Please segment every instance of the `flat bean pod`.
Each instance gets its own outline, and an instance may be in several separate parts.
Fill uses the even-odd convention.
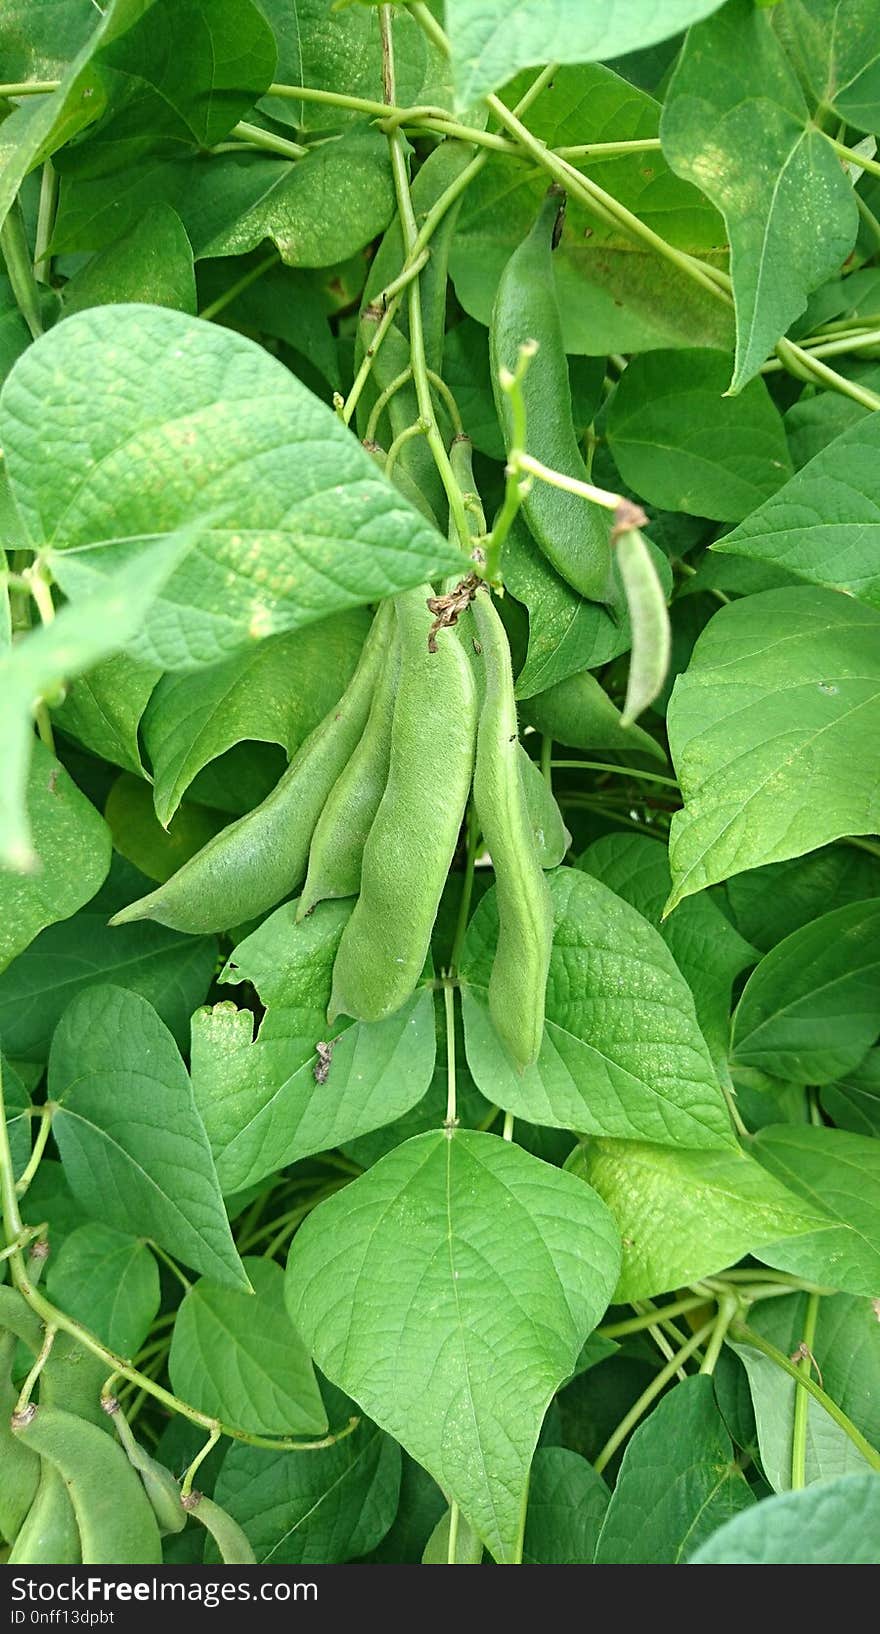
[[[499,920],[498,940],[488,988],[489,1008],[495,1030],[520,1068],[531,1065],[537,1057],[543,1035],[545,994],[552,942],[553,916],[550,896],[537,851],[520,762],[517,720],[509,646],[502,622],[487,592],[479,592],[472,606],[486,675],[483,703],[479,718],[473,788],[476,812],[494,867]]]
[[[388,644],[384,666],[375,689],[365,730],[352,756],[336,782],[317,822],[310,849],[308,870],[296,916],[300,921],[322,900],[356,895],[360,887],[364,847],[387,783],[400,658],[393,604],[387,601],[377,614],[387,631]]]
[[[10,1543],[14,1541],[35,1499],[40,1477],[39,1459],[31,1449],[21,1444],[12,1432],[10,1419],[18,1394],[12,1379],[12,1369],[18,1341],[15,1332],[1,1331],[0,1336],[0,1468],[2,1472],[0,1483],[0,1535]]]
[[[626,698],[621,718],[621,725],[630,726],[641,712],[653,702],[663,687],[668,669],[671,649],[671,633],[665,594],[652,558],[638,529],[633,528],[622,531],[617,543],[617,555],[627,603],[632,633],[632,645]]]
[[[274,789],[259,806],[221,831],[159,888],[123,909],[109,923],[116,925],[148,917],[190,935],[221,930],[265,914],[303,881],[314,827],[333,786],[363,733],[383,655],[383,625],[377,619],[369,631],[355,674],[341,699],[302,744]]]
[[[522,381],[528,452],[550,467],[570,477],[586,480],[588,474],[581,456],[571,414],[569,376],[552,268],[552,250],[560,209],[560,194],[550,191],[533,228],[508,261],[499,282],[490,323],[490,345],[493,386],[499,418],[510,447],[513,431],[510,401],[500,384],[499,371],[516,369],[520,345],[531,339],[539,344]],[[613,601],[615,594],[611,572],[610,517],[601,507],[536,479],[522,506],[532,536],[558,573],[583,596],[598,601]]]
[[[476,727],[476,688],[470,663],[454,630],[440,631],[434,653],[427,648],[432,621],[426,603],[429,585],[396,598],[401,655],[400,679],[394,712],[388,781],[364,849],[360,896],[345,927],[335,961],[329,1020],[341,1014],[376,1022],[397,1010],[412,993],[423,970],[440,899],[455,849],[470,787]]]
[[[69,1493],[80,1536],[83,1564],[159,1564],[162,1560],[161,1540],[153,1511],[138,1476],[116,1441],[92,1424],[60,1408],[41,1404],[24,1425],[14,1427],[14,1434],[44,1460],[56,1468]]]
[[[209,1498],[199,1494],[196,1502],[188,1504],[189,1512],[204,1525],[216,1544],[223,1563],[237,1565],[252,1565],[256,1563],[256,1557],[250,1543],[242,1529],[229,1513]]]

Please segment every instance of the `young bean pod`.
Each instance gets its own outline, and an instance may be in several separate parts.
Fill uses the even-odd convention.
[[[0,1468],[2,1472],[0,1483],[0,1535],[10,1543],[14,1541],[35,1499],[40,1476],[39,1460],[32,1450],[20,1443],[11,1430],[10,1420],[18,1394],[12,1378],[12,1369],[18,1342],[16,1333],[3,1330],[0,1334]]]
[[[394,711],[388,781],[364,849],[360,895],[344,930],[335,961],[329,1020],[342,1013],[367,1021],[379,1020],[397,1010],[413,992],[423,969],[440,900],[455,849],[470,787],[476,726],[476,689],[470,663],[454,630],[440,632],[434,653],[427,647],[432,621],[426,605],[429,585],[396,598],[401,657],[399,685]]]
[[[43,1459],[40,1463],[41,1473],[36,1494],[9,1554],[9,1564],[48,1564],[55,1565],[78,1564],[81,1560],[80,1536],[73,1507],[64,1481],[57,1467]]]
[[[140,1480],[116,1441],[93,1425],[60,1408],[40,1404],[23,1424],[13,1426],[14,1434],[44,1460],[55,1467],[68,1490],[80,1535],[83,1564],[159,1564],[162,1560],[161,1542],[155,1517]]]
[[[392,726],[399,671],[399,644],[396,638],[396,623],[392,602],[385,602],[376,617],[386,625],[388,643],[385,664],[376,686],[365,730],[347,766],[342,771],[317,822],[310,849],[308,871],[297,911],[297,921],[309,914],[320,900],[357,895],[360,887],[364,847],[387,783],[391,748]]]
[[[490,324],[491,367],[498,414],[509,446],[514,433],[510,399],[500,384],[500,370],[515,371],[520,345],[531,339],[539,345],[522,380],[528,452],[564,475],[586,481],[588,475],[579,448],[570,410],[570,386],[552,264],[552,252],[560,214],[560,194],[551,190],[531,231],[506,264],[498,286]],[[536,479],[523,502],[524,515],[534,539],[560,575],[584,597],[609,602],[615,595],[611,571],[610,517],[600,506]]]
[[[517,757],[524,788],[526,803],[538,858],[542,868],[551,869],[561,864],[571,843],[571,835],[565,824],[558,804],[547,781],[535,761],[531,758],[520,742],[517,746]]]
[[[277,785],[260,805],[221,831],[162,886],[118,912],[110,921],[113,926],[148,917],[191,935],[224,929],[264,914],[303,882],[314,827],[333,785],[353,752],[363,732],[384,653],[383,623],[376,619],[369,632],[355,673],[341,699],[300,747]]]
[[[223,1564],[242,1565],[256,1565],[256,1557],[252,1547],[241,1527],[222,1507],[204,1495],[195,1493],[190,1496],[197,1501],[186,1504],[189,1512],[204,1525],[216,1544]]]
[[[109,1414],[125,1454],[140,1477],[162,1534],[179,1533],[186,1526],[186,1511],[182,1504],[180,1486],[168,1469],[149,1455],[136,1439],[124,1415],[117,1403]]]
[[[628,728],[643,710],[658,696],[665,682],[671,652],[671,632],[665,594],[652,558],[639,529],[629,528],[621,532],[617,544],[617,555],[632,629],[632,645],[626,698],[620,724]]]
[[[489,1010],[496,1031],[517,1064],[524,1068],[536,1060],[543,1036],[545,992],[552,944],[553,922],[551,899],[536,848],[518,751],[519,741],[510,652],[504,626],[488,593],[480,592],[472,604],[485,672],[484,698],[479,719],[474,777],[474,799],[479,823],[494,866],[499,920],[498,940],[488,988]]]

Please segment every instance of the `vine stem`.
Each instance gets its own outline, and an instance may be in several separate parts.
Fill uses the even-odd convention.
[[[656,1306],[646,1313],[599,1327],[596,1331],[602,1337],[609,1339],[626,1336],[649,1328],[657,1323],[658,1317],[671,1318],[703,1306],[707,1303],[706,1296],[701,1294],[692,1294],[681,1298],[665,1306]]]
[[[222,294],[202,309],[198,316],[204,320],[210,321],[236,299],[238,295],[255,283],[268,269],[280,261],[278,250],[274,250],[245,273]]]
[[[307,156],[309,149],[303,145],[277,135],[251,123],[241,121],[234,126],[229,135],[248,144],[289,159],[298,160]]]
[[[456,1561],[460,1511],[456,1500],[451,1500],[449,1514],[449,1526],[447,1556],[447,1564],[454,1565]]]
[[[191,1492],[194,1478],[199,1468],[217,1443],[221,1435],[219,1424],[215,1424],[209,1434],[207,1440],[186,1469],[181,1484],[181,1499],[188,1498]]]
[[[806,1485],[806,1461],[809,1395],[800,1382],[795,1390],[793,1414],[791,1464],[791,1490],[798,1490]],[[813,1364],[813,1350],[819,1311],[819,1296],[812,1294],[807,1299],[802,1340],[803,1355],[796,1365],[799,1375],[809,1375]]]
[[[731,1325],[731,1332],[737,1339],[758,1349],[798,1383],[802,1390],[815,1398],[850,1439],[873,1469],[880,1474],[880,1454],[867,1440],[833,1399],[810,1377],[809,1373],[804,1373],[760,1333],[750,1328],[743,1322],[738,1321]]]
[[[469,553],[471,546],[470,531],[462,495],[452,470],[448,453],[437,423],[426,359],[419,278],[415,277],[409,284],[407,290],[412,373],[420,417],[424,423],[427,440],[444,488],[457,535],[462,549]],[[392,172],[406,260],[411,263],[419,254],[417,225],[410,192],[408,166],[403,137],[398,128],[388,134]],[[395,95],[395,74],[391,6],[383,3],[379,14],[383,69],[383,88],[388,101],[393,103]]]
[[[595,1472],[600,1475],[614,1454],[656,1398],[671,1381],[681,1367],[700,1347],[709,1337],[717,1321],[714,1317],[689,1338],[657,1374],[617,1426],[594,1461]]]
[[[629,766],[623,766],[584,760],[553,759],[551,763],[553,769],[593,770],[599,772],[607,772],[665,786],[677,792],[680,786],[676,780],[663,775],[645,771]]]
[[[457,1124],[456,1058],[454,1022],[454,984],[450,979],[443,982],[447,1067],[447,1102],[444,1128],[450,1136]]]
[[[41,1107],[39,1115],[40,1121],[38,1131],[28,1163],[16,1183],[16,1194],[21,1197],[27,1192],[42,1159],[49,1136],[54,1108],[50,1105]]]
[[[719,1301],[718,1312],[712,1334],[708,1344],[699,1370],[701,1374],[707,1374],[711,1376],[714,1371],[730,1326],[740,1308],[740,1300],[738,1296],[729,1293],[721,1295]]]
[[[288,1438],[263,1437],[211,1418],[170,1392],[113,1352],[77,1321],[59,1310],[43,1297],[28,1274],[21,1247],[26,1231],[21,1218],[8,1133],[2,1072],[0,1064],[0,1198],[5,1244],[14,1250],[8,1257],[13,1283],[46,1328],[61,1329],[108,1365],[108,1371],[125,1378],[152,1396],[170,1410],[200,1425],[210,1433],[219,1425],[219,1433],[251,1445],[277,1450],[302,1451],[319,1450],[335,1444],[353,1432],[360,1420],[355,1416],[339,1431],[317,1440],[303,1442]]]

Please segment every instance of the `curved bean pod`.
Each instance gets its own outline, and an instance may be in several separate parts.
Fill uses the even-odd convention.
[[[440,631],[436,653],[427,649],[432,620],[426,605],[429,585],[396,598],[396,606],[401,652],[400,677],[394,712],[388,781],[364,849],[360,896],[345,927],[335,961],[329,1020],[342,1013],[366,1021],[380,1020],[397,1010],[412,993],[423,970],[440,899],[455,849],[470,787],[476,726],[476,689],[470,663],[454,630]]]
[[[73,1507],[65,1483],[56,1466],[44,1460],[41,1464],[41,1473],[36,1495],[9,1554],[8,1564],[48,1564],[55,1565],[78,1564],[81,1560],[80,1536]]]
[[[530,233],[507,262],[499,283],[490,324],[491,368],[497,411],[509,445],[513,432],[510,402],[499,381],[499,370],[515,371],[520,346],[529,339],[539,344],[522,381],[528,451],[549,467],[581,480],[588,479],[572,421],[570,385],[551,259],[560,208],[559,194],[551,190]],[[610,515],[593,503],[537,480],[523,501],[523,512],[534,539],[556,570],[583,596],[600,602],[615,598],[611,572]]]
[[[477,815],[494,867],[499,920],[498,940],[488,988],[489,1010],[495,1030],[520,1068],[536,1060],[543,1035],[545,994],[552,943],[553,917],[550,895],[537,852],[518,752],[519,740],[510,653],[504,626],[487,592],[479,592],[472,607],[486,673],[484,701],[479,719],[474,777],[474,798]]]
[[[274,789],[259,806],[222,830],[160,887],[117,913],[109,923],[115,925],[149,917],[174,929],[194,934],[225,929],[266,913],[303,881],[314,827],[332,787],[353,752],[364,729],[383,655],[383,623],[378,618],[370,629],[355,673],[341,699],[300,747]]]
[[[161,1542],[155,1517],[140,1480],[116,1441],[92,1424],[56,1407],[40,1404],[25,1424],[13,1427],[13,1433],[44,1460],[55,1467],[67,1488],[79,1530],[83,1564],[159,1564],[162,1560]]]

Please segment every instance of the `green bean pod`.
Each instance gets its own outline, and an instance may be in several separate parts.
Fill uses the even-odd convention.
[[[560,865],[571,843],[571,835],[565,824],[558,804],[547,781],[536,763],[529,755],[523,745],[519,742],[517,756],[524,789],[529,818],[539,861],[542,868],[551,869]]]
[[[83,1564],[160,1564],[163,1556],[156,1518],[139,1478],[116,1441],[92,1424],[60,1408],[41,1404],[24,1425],[14,1426],[14,1434],[44,1460],[55,1467],[68,1490],[80,1536]]]
[[[413,992],[423,969],[443,888],[453,857],[470,788],[476,728],[476,689],[470,662],[454,630],[441,630],[433,654],[427,646],[432,620],[425,603],[431,587],[425,586],[395,598],[401,652],[399,685],[394,711],[388,781],[364,849],[360,896],[345,927],[335,961],[329,1020],[342,1013],[367,1021],[377,1021],[397,1010]]]
[[[367,637],[355,674],[341,699],[302,744],[274,789],[259,806],[225,828],[157,889],[121,910],[109,921],[113,926],[148,917],[179,931],[196,934],[225,929],[264,914],[295,889],[304,879],[314,826],[339,775],[350,758],[364,730],[387,639],[384,619],[377,615]]]
[[[552,264],[552,252],[560,210],[560,194],[550,191],[533,228],[508,261],[499,282],[490,323],[491,371],[498,415],[509,446],[514,434],[510,399],[500,385],[499,371],[516,369],[520,346],[531,339],[539,344],[522,380],[528,453],[565,476],[588,480],[572,420],[570,385]],[[523,502],[523,512],[533,537],[557,572],[584,597],[607,602],[616,598],[611,571],[610,518],[606,511],[589,501],[536,479]]]
[[[474,600],[473,610],[485,671],[484,699],[479,719],[474,777],[474,799],[479,823],[494,866],[499,923],[498,941],[488,987],[489,1011],[496,1031],[517,1064],[524,1068],[536,1060],[543,1035],[546,984],[552,945],[553,917],[550,895],[537,852],[518,750],[518,730],[509,647],[504,627],[489,594],[481,591]]]
[[[343,769],[318,820],[310,847],[308,872],[297,911],[297,920],[303,919],[322,900],[357,895],[360,887],[364,847],[387,783],[391,749],[393,715],[399,675],[400,659],[394,616],[389,605],[390,644],[375,692],[365,730],[347,766]]]
[[[109,1414],[125,1454],[140,1477],[162,1534],[179,1533],[186,1525],[186,1511],[181,1502],[181,1490],[179,1484],[167,1468],[149,1455],[136,1439],[118,1403]]]
[[[632,629],[632,645],[626,698],[620,724],[628,728],[662,690],[668,670],[671,650],[671,632],[665,594],[652,558],[638,529],[632,528],[621,532],[617,544],[617,555]]]
[[[35,1499],[40,1476],[39,1460],[31,1449],[21,1444],[12,1432],[10,1420],[18,1395],[11,1375],[18,1341],[16,1333],[3,1330],[0,1334],[0,1472],[0,1534],[8,1543],[13,1543]]]
[[[48,1564],[55,1565],[78,1564],[81,1560],[80,1536],[72,1503],[65,1483],[56,1465],[42,1459],[39,1484],[33,1502],[19,1531],[9,1555],[9,1564]]]
[[[186,1508],[204,1525],[216,1544],[223,1563],[235,1565],[256,1565],[256,1557],[250,1543],[242,1529],[229,1513],[211,1499],[200,1494],[192,1494],[197,1501],[188,1503]]]

